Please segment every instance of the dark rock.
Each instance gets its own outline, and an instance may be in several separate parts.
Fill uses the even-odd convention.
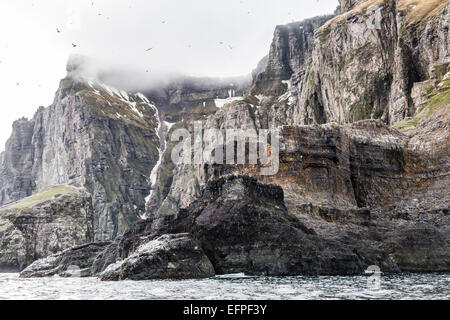
[[[258,183],[255,179],[245,176],[227,176],[207,184],[203,191],[203,196],[188,207],[179,211],[177,215],[166,215],[156,216],[139,223],[111,246],[117,260],[132,256],[136,250],[147,242],[163,234],[190,233],[199,241],[205,253],[213,264],[216,274],[221,274],[242,272],[255,275],[341,274],[356,274],[362,272],[363,266],[356,255],[349,250],[336,244],[332,246],[315,235],[314,231],[307,228],[296,218],[288,213],[283,201],[283,192],[280,187]],[[104,261],[94,261],[95,266],[105,265]],[[106,256],[99,256],[97,260],[103,260]],[[112,255],[106,255],[110,260]]]
[[[89,244],[71,248],[49,256],[43,259],[36,261],[21,272],[19,276],[23,278],[40,277],[46,277],[55,275],[59,275],[67,277],[74,275],[70,271],[76,269],[80,272],[77,276],[93,276],[89,270],[95,257],[111,243],[107,242],[104,242],[102,243],[91,243]]]
[[[208,258],[204,253],[199,242],[193,239],[191,235],[187,234],[172,234],[161,236],[153,240],[148,241],[141,245],[130,255],[125,259],[110,265],[99,275],[102,280],[126,280],[171,279],[204,278],[214,276],[214,269]]]

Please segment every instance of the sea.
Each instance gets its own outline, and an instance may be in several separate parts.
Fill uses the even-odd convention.
[[[0,300],[18,299],[23,300],[121,300],[235,300],[366,300],[409,300],[413,299],[426,300],[450,300],[450,273],[381,275],[376,279],[365,276],[321,276],[273,277],[254,277],[237,274],[218,276],[206,279],[192,280],[160,280],[105,282],[95,278],[62,278],[58,276],[47,278],[21,279],[17,273],[0,273]]]

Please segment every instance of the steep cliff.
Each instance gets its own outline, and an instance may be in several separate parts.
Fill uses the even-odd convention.
[[[325,17],[277,28],[265,72],[260,73],[249,95],[240,100],[225,105],[203,122],[204,129],[253,129],[257,132],[262,128],[280,127],[280,170],[274,176],[260,176],[260,165],[181,165],[176,167],[169,192],[157,212],[161,214],[187,208],[202,195],[201,186],[226,174],[244,174],[256,177],[261,181],[283,187],[287,208],[309,227],[332,241],[351,243],[362,240],[361,247],[355,248],[364,261],[381,265],[385,271],[415,271],[448,270],[449,245],[448,210],[450,203],[448,173],[450,98],[448,88],[448,1],[433,2],[431,8],[420,1],[413,8],[406,2],[367,1],[348,5],[346,12],[332,19]],[[404,43],[411,42],[414,37],[417,41],[408,54],[414,63],[404,57]],[[397,112],[398,101],[402,101],[403,114]],[[393,122],[403,133],[387,126]],[[382,20],[376,20],[376,12],[382,12]],[[332,122],[321,126],[304,124]],[[419,240],[430,235],[430,242]],[[357,99],[369,98],[360,104]],[[418,238],[410,237],[411,233],[416,233]],[[397,240],[403,244],[395,245]]]
[[[55,186],[44,190],[0,209],[0,270],[20,270],[36,260],[77,245],[88,243],[94,241],[94,214],[91,196],[82,190],[67,186]]]
[[[448,0],[420,1],[399,0],[395,1],[341,1],[343,13],[333,18],[327,17],[313,19],[292,25],[278,27],[275,33],[267,68],[255,83],[252,93],[266,109],[272,123],[276,125],[285,124],[304,124],[333,122],[348,123],[365,119],[380,119],[391,125],[413,116],[418,107],[411,96],[414,83],[425,81],[431,77],[434,66],[450,62],[448,23],[450,19],[450,4]]]
[[[101,272],[122,259],[139,256],[139,248],[164,234],[190,233],[197,240],[214,267],[215,274],[223,274],[244,272],[248,274],[259,275],[337,274],[353,274],[362,272],[363,266],[358,257],[348,248],[338,244],[332,245],[316,235],[313,231],[307,228],[288,212],[283,201],[283,190],[277,186],[258,183],[254,178],[243,176],[230,175],[210,182],[201,189],[202,196],[188,207],[174,214],[160,214],[141,222],[118,239],[94,261],[93,272]],[[137,258],[130,259],[130,263],[139,263]],[[160,268],[156,264],[154,269]]]
[[[52,105],[47,108],[40,108],[31,120],[20,120],[14,124],[12,136],[8,142],[2,160],[1,166],[0,204],[6,204],[39,191],[48,186],[66,184],[84,188],[92,195],[94,210],[95,239],[100,240],[111,239],[131,226],[145,212],[145,198],[150,193],[149,178],[152,169],[158,161],[160,142],[158,130],[160,121],[156,107],[141,94],[130,95],[97,82],[80,78],[77,73],[77,64],[72,60],[68,65],[68,75],[61,82]]]

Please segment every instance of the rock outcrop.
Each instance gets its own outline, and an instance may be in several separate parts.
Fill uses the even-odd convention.
[[[171,234],[164,235],[140,245],[132,254],[122,261],[117,262],[108,266],[99,276],[103,280],[123,280],[127,279],[134,280],[167,279],[204,278],[214,276],[214,270],[213,266],[208,258],[204,253],[199,242],[195,240],[188,234]]]
[[[20,277],[25,278],[47,277],[57,275],[64,277],[69,277],[73,276],[80,277],[88,277],[93,275],[90,270],[93,261],[96,257],[110,243],[106,242],[96,242],[74,247],[51,255],[41,260],[37,260],[20,273]]]
[[[153,247],[153,241],[161,242],[160,235],[188,233],[197,240],[214,267],[215,274],[237,273],[242,272],[253,275],[343,274],[356,274],[361,272],[364,266],[352,251],[337,244],[328,243],[317,237],[314,231],[305,227],[298,219],[288,213],[283,200],[283,192],[281,188],[273,185],[260,184],[253,178],[245,176],[235,176],[231,175],[209,182],[202,191],[202,196],[186,209],[182,209],[176,214],[157,215],[139,223],[115,242],[94,261],[93,271],[101,274],[107,280],[109,272],[128,264],[132,267],[137,263],[138,277],[144,272],[139,269],[142,264],[136,260],[146,259],[145,252],[147,247]],[[147,267],[148,271],[151,275],[152,267]],[[158,262],[154,268],[158,268]]]
[[[27,266],[34,261],[66,249],[93,241],[94,237],[94,214],[91,196],[84,191],[65,186],[60,186],[46,189],[32,196],[0,209],[0,270],[20,270]]]

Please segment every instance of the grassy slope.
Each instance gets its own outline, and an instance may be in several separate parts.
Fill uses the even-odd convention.
[[[431,117],[439,108],[444,107],[450,107],[450,73],[447,73],[443,80],[435,91],[429,95],[428,100],[419,107],[412,119],[395,124],[394,127],[400,130],[408,130],[413,128],[417,126],[417,125]]]
[[[23,199],[5,208],[6,209],[22,209],[29,208],[46,201],[52,199],[53,196],[61,194],[76,194],[80,192],[77,188],[65,185],[61,185],[55,186],[48,187],[37,193],[29,197]]]

